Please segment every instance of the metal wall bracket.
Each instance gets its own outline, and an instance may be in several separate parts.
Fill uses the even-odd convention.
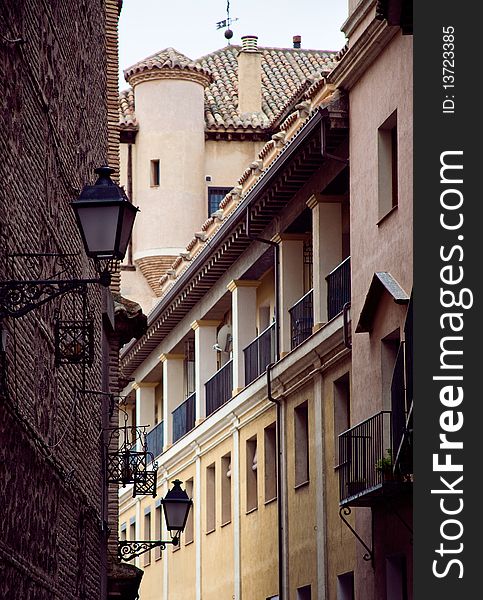
[[[367,552],[362,556],[363,560],[367,561],[371,561],[372,567],[374,570],[374,555],[373,532],[372,530],[371,548],[366,544],[347,520],[344,516],[349,516],[352,512],[350,507],[341,507],[339,511],[339,515],[341,519],[346,525],[357,539],[363,546]]]
[[[118,558],[127,562],[154,548],[158,547],[162,550],[166,550],[168,544],[171,544],[175,546],[179,545],[179,536],[172,539],[174,540],[142,541],[131,541],[123,540],[118,542]]]

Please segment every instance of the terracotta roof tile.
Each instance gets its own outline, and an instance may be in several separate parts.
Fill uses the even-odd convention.
[[[240,47],[231,45],[195,60],[191,59],[171,48],[166,49],[141,61],[124,72],[127,79],[146,70],[159,69],[188,69],[212,77],[212,81],[205,89],[205,124],[207,130],[232,129],[268,129],[299,95],[315,82],[321,80],[323,75],[332,70],[336,62],[336,52],[287,48],[259,48],[262,55],[262,113],[238,114],[238,55]],[[135,123],[134,107],[131,99],[132,91],[121,93],[120,102],[120,116],[121,126],[131,125],[131,120]]]
[[[132,89],[128,89],[121,92],[119,98],[119,119],[121,128],[137,128],[138,126],[135,115],[134,110],[134,93]]]

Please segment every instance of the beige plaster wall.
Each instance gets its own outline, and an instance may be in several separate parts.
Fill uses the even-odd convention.
[[[135,197],[140,209],[133,237],[135,259],[147,251],[160,250],[156,254],[169,254],[174,250],[184,248],[206,218],[207,208],[204,199],[205,190],[204,171],[204,105],[203,86],[196,82],[187,80],[164,79],[143,82],[135,86],[136,107],[139,129],[136,141],[135,182]],[[160,186],[151,187],[150,161],[160,159]]]
[[[286,450],[288,526],[288,559],[290,600],[296,600],[296,589],[303,586],[311,585],[312,594],[315,598],[317,587],[316,506],[316,474],[314,424],[314,397],[312,384],[305,386],[289,397],[284,408],[285,412]],[[295,446],[294,423],[294,408],[308,400],[309,469],[309,483],[296,487],[295,482]]]
[[[211,176],[211,181],[207,183],[207,186],[222,187],[234,187],[243,172],[257,157],[260,150],[263,146],[265,142],[243,141],[207,140],[205,144],[205,176]]]
[[[202,500],[201,513],[201,554],[202,558],[201,567],[202,576],[201,597],[205,600],[217,600],[221,598],[232,598],[234,589],[234,562],[233,547],[234,511],[233,503],[234,493],[232,476],[232,521],[222,526],[221,497],[221,458],[230,452],[233,460],[232,438],[230,437],[202,456],[201,463],[201,496]],[[216,502],[215,521],[215,530],[207,532],[206,511],[206,468],[213,463],[215,464],[215,498]]]
[[[275,422],[275,409],[273,408],[245,426],[240,432],[240,526],[241,548],[240,558],[241,562],[241,584],[242,598],[253,600],[264,599],[276,594],[278,589],[278,556],[277,533],[277,502],[264,503],[264,487],[263,442],[264,428]],[[258,507],[247,515],[246,492],[246,441],[257,434],[258,468]]]

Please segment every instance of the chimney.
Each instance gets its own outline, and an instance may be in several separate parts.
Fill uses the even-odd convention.
[[[238,110],[240,114],[246,113],[261,112],[262,89],[261,82],[261,53],[258,49],[258,36],[247,35],[242,37],[242,47],[238,56]]]
[[[294,35],[293,38],[293,47],[294,49],[298,49],[301,48],[301,36],[299,35]]]

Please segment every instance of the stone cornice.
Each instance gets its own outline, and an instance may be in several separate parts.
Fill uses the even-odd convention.
[[[186,69],[180,69],[154,68],[149,70],[145,70],[131,75],[129,78],[129,83],[133,88],[140,83],[148,81],[165,80],[183,80],[195,82],[205,87],[210,84],[210,78],[208,75],[192,70]]]
[[[184,360],[185,357],[184,354],[168,353],[164,353],[159,356],[160,361],[164,363],[165,362],[169,360]]]
[[[134,390],[138,390],[144,388],[153,388],[159,385],[159,382],[146,382],[142,381],[144,382],[133,382],[132,385],[132,389]]]
[[[219,320],[208,320],[204,319],[202,320],[198,320],[191,323],[191,329],[196,330],[203,327],[217,327],[222,322]]]
[[[345,35],[349,38],[357,27],[364,19],[369,13],[376,4],[378,0],[362,0],[353,12],[342,25],[341,30]]]
[[[349,49],[338,64],[331,73],[329,77],[330,81],[337,87],[344,90],[350,90],[373,62],[383,49],[399,31],[399,28],[388,26],[385,21],[373,20],[364,32]]]

